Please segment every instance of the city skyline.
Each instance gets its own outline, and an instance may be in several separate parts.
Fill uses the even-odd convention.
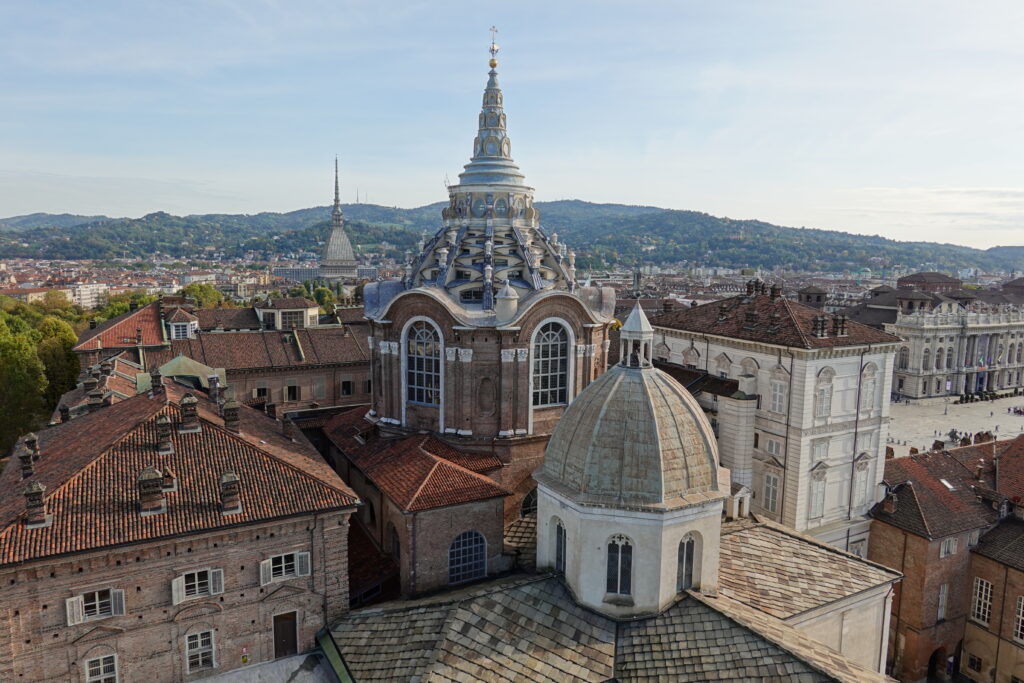
[[[0,72],[7,84],[0,121],[9,134],[0,144],[0,216],[44,212],[137,216],[162,209],[177,214],[285,211],[328,203],[334,153],[342,158],[342,198],[409,207],[444,201],[444,177],[454,179],[470,155],[476,110],[486,77],[488,26],[496,23],[512,153],[542,202],[564,198],[659,206],[776,223],[984,247],[1016,243],[1024,208],[1024,173],[1014,154],[1024,137],[1016,112],[1024,102],[1014,67],[1021,63],[1024,10],[1009,3],[986,5],[986,14],[964,4],[904,2],[833,8],[793,2],[767,8],[748,2],[725,8],[649,3],[624,9],[612,3],[525,6],[516,14],[480,16],[471,5],[405,4],[384,9],[358,3],[234,4],[132,4],[0,6]]]

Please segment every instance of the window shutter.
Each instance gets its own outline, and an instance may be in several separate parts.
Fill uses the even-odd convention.
[[[210,569],[210,595],[223,594],[223,569]]]
[[[178,576],[172,580],[171,588],[172,592],[172,605],[177,605],[184,601],[185,593],[184,576]]]
[[[66,601],[67,625],[72,626],[84,622],[84,605],[81,596],[77,596],[72,598],[68,598]]]
[[[271,559],[260,561],[260,585],[266,585],[272,582],[272,566]]]
[[[310,553],[306,552],[296,553],[296,576],[310,576]]]
[[[125,613],[125,606],[124,591],[119,589],[111,589],[112,616],[123,616]]]
[[[258,390],[257,388],[253,388],[251,391],[251,397],[253,398],[257,398],[258,394],[257,395]]]

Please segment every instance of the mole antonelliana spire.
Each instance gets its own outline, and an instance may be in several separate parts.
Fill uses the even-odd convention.
[[[334,201],[332,211],[332,228],[321,260],[320,273],[321,277],[328,280],[345,279],[353,279],[357,276],[356,268],[357,264],[351,244],[344,230],[344,219],[340,201],[340,191],[338,167],[338,161],[336,156],[335,161],[335,170]]]

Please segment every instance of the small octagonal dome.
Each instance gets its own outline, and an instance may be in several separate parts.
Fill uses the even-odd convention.
[[[564,412],[547,446],[544,464],[534,475],[539,482],[576,501],[587,504],[640,508],[674,509],[722,497],[718,484],[718,460],[717,445],[711,426],[699,405],[686,389],[667,374],[646,364],[629,366],[620,364],[610,369],[586,388]]]

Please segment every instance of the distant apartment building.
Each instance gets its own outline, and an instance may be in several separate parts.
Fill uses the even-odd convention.
[[[72,303],[86,310],[91,310],[100,307],[103,303],[109,288],[108,284],[102,283],[77,283],[71,286],[72,299]]]
[[[0,624],[0,676],[5,680],[91,682],[192,680],[311,649],[316,633],[348,610],[347,530],[358,499],[300,435],[285,437],[270,419],[231,401],[221,405],[166,379],[149,392],[97,409],[22,439],[0,478],[7,495],[0,504]]]
[[[71,290],[62,288],[40,287],[20,287],[18,288],[0,289],[0,296],[6,296],[27,303],[42,302],[48,293],[55,292],[62,294],[70,302],[74,299]]]

